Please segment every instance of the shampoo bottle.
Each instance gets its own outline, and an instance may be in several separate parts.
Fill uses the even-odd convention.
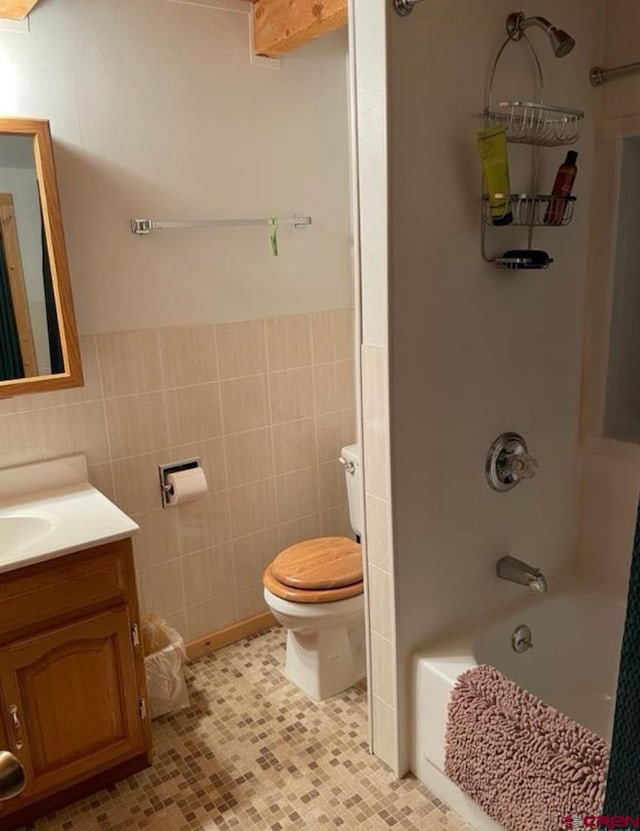
[[[544,220],[544,225],[561,225],[563,220],[567,204],[564,198],[570,196],[577,173],[577,169],[576,162],[578,154],[576,151],[569,151],[564,162],[558,170],[552,191],[552,197],[562,197],[550,200],[545,213]]]
[[[481,157],[484,176],[490,208],[492,224],[498,226],[510,224],[513,220],[511,205],[506,129],[505,125],[501,125],[481,130],[477,135],[477,141]]]

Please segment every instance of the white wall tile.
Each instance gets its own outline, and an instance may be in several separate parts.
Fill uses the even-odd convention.
[[[323,462],[334,460],[338,458],[343,447],[356,443],[356,414],[354,410],[345,411],[319,415],[316,420],[317,426],[318,461]]]
[[[388,370],[385,350],[378,347],[362,346],[362,372],[363,418],[366,420],[386,423],[388,419],[389,404],[388,399]]]
[[[394,619],[395,619],[393,594],[391,576],[373,566],[369,566],[368,573],[369,611],[372,630],[388,640],[392,640],[395,636]]]
[[[323,413],[355,409],[355,366],[354,361],[342,361],[338,363],[324,364],[313,368],[317,413]]]
[[[245,321],[219,324],[216,328],[219,367],[221,379],[234,379],[263,373],[267,371],[265,328],[264,320]]]
[[[310,320],[308,315],[289,315],[287,316],[267,319],[266,324],[268,367],[270,371],[286,370],[297,367],[310,366],[312,362],[311,333]]]
[[[176,511],[159,509],[133,517],[140,527],[140,532],[133,538],[133,544],[136,567],[140,569],[149,568],[167,561],[175,559],[180,555]]]
[[[345,504],[347,500],[347,491],[344,468],[338,460],[328,462],[318,465],[319,509],[324,510]]]
[[[224,439],[226,456],[229,488],[272,477],[274,473],[274,466],[271,431],[267,428],[234,434]]]
[[[234,576],[236,589],[255,583],[261,582],[263,573],[266,567],[274,558],[278,552],[278,538],[277,529],[274,527],[233,540],[233,562]]]
[[[368,562],[391,574],[393,566],[392,543],[390,531],[390,506],[388,502],[372,495],[367,492],[366,497],[366,542]]]
[[[114,459],[112,464],[116,499],[118,506],[127,513],[136,514],[150,511],[162,506],[158,466],[173,461],[168,451],[161,451],[122,459]]]
[[[59,455],[66,455],[81,452],[85,453],[89,464],[95,464],[109,460],[109,446],[102,402],[97,401],[67,406],[37,413],[37,438],[41,458],[50,458]]]
[[[289,422],[315,415],[313,372],[311,368],[305,368],[273,373],[269,376],[269,384],[271,415],[272,423]]]
[[[238,617],[241,619],[251,617],[269,611],[268,607],[264,599],[264,589],[261,581],[244,587],[237,590],[236,596]]]
[[[223,381],[220,386],[224,431],[226,435],[267,426],[270,422],[268,389],[266,376],[255,376],[237,380]]]
[[[277,518],[275,488],[274,480],[267,480],[229,489],[228,494],[230,507],[231,529],[234,538],[246,535],[277,525]]]
[[[158,334],[156,329],[143,330],[100,335],[96,339],[96,344],[104,394],[106,398],[137,394],[159,390],[163,388]]]
[[[219,387],[217,383],[194,386],[168,390],[166,394],[169,435],[171,445],[178,445],[205,440],[222,435],[222,423]]]
[[[231,537],[229,513],[229,500],[227,492],[216,492],[207,495],[195,501],[183,504],[166,510],[176,511],[178,516],[177,520],[181,554],[186,554],[228,541]]]
[[[182,557],[182,565],[185,600],[186,606],[192,606],[214,597],[229,593],[234,590],[232,549],[230,544],[224,544]]]
[[[376,696],[389,706],[394,708],[396,696],[395,692],[396,674],[397,670],[396,666],[394,649],[391,642],[374,632],[371,636],[371,670],[372,674],[371,681]]]
[[[272,429],[275,473],[282,474],[313,466],[317,461],[316,438],[316,420],[312,418],[274,425]]]
[[[158,392],[105,400],[105,407],[111,452],[114,459],[141,454],[169,447],[169,440],[164,393]]]
[[[345,504],[340,506],[321,511],[320,516],[320,535],[325,536],[344,536],[350,538],[355,538],[355,533],[351,525],[348,505]]]
[[[286,522],[280,523],[278,527],[278,542],[280,551],[300,541],[317,537],[321,535],[321,528],[320,517],[318,512],[308,516]]]
[[[161,328],[159,334],[165,388],[178,387],[216,381],[218,376],[217,368],[216,334],[214,325],[202,325],[198,326],[179,326]]]
[[[278,513],[278,521],[282,523],[317,513],[319,509],[317,472],[315,468],[309,468],[304,470],[294,472],[276,477],[276,486]]]
[[[318,364],[349,360],[353,360],[355,348],[354,333],[354,310],[346,309],[318,312],[311,315],[311,322],[313,342],[314,363]]]
[[[145,614],[154,613],[162,616],[182,610],[184,606],[184,597],[181,564],[179,558],[138,572],[138,585],[142,610]]]
[[[374,694],[372,701],[372,720],[373,752],[380,758],[393,770],[397,772],[398,764],[398,749],[397,717],[395,711]]]
[[[363,429],[364,451],[365,458],[364,465],[365,491],[382,499],[388,499],[389,493],[389,462],[388,435],[386,426],[378,423],[370,422],[365,422]]]
[[[187,629],[187,637],[191,640],[205,636],[219,629],[226,627],[238,619],[236,599],[236,592],[230,593],[212,598],[198,604],[186,607]]]

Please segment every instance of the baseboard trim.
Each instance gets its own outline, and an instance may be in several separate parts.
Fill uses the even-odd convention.
[[[188,657],[193,660],[209,654],[251,635],[258,633],[275,625],[276,621],[271,612],[264,612],[249,618],[241,620],[208,635],[189,642],[186,646]]]

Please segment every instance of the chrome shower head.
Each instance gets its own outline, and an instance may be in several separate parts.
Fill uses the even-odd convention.
[[[575,40],[565,31],[551,26],[547,33],[549,36],[554,53],[559,58],[564,57],[572,51],[575,45]]]
[[[536,26],[543,29],[548,36],[555,55],[560,58],[565,56],[571,52],[575,45],[575,41],[567,32],[552,25],[549,21],[542,17],[532,17],[526,18],[522,12],[519,12],[510,14],[507,20],[507,32],[509,37],[513,40],[521,40],[526,29],[532,26]]]

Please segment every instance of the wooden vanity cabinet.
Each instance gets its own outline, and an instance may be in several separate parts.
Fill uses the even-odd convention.
[[[0,575],[0,749],[9,749],[25,767],[27,787],[19,797],[0,803],[0,826],[3,831],[17,827],[150,764],[151,733],[147,713],[145,679],[131,542],[127,539]]]

